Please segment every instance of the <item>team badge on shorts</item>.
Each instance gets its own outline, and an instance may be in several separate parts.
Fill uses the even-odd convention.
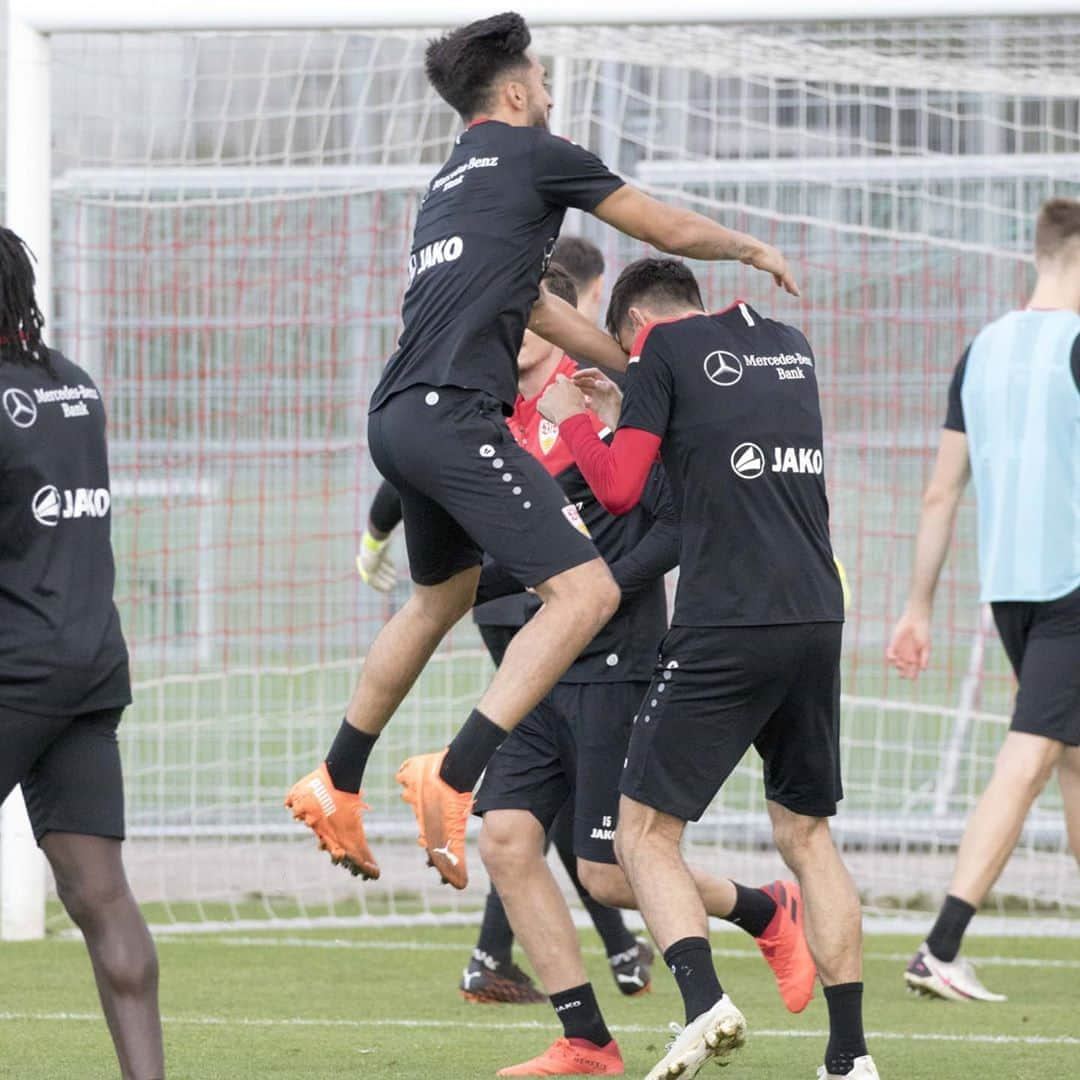
[[[546,419],[541,419],[539,426],[538,435],[540,447],[545,456],[549,454],[558,439],[559,431],[559,427]]]
[[[587,538],[591,539],[591,535],[577,507],[572,504],[567,504],[562,509],[563,515],[570,524],[578,531]]]

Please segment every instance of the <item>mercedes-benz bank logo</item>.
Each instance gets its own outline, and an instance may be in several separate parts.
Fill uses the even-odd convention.
[[[10,420],[19,428],[29,428],[35,423],[37,416],[36,404],[27,392],[18,388],[10,388],[3,392],[2,400],[4,408]]]
[[[46,485],[38,490],[32,498],[32,512],[36,520],[44,526],[53,527],[57,525],[61,515],[61,497],[58,489],[52,485]]]
[[[743,366],[738,357],[728,351],[718,350],[707,355],[704,361],[704,371],[710,381],[719,386],[726,387],[734,385],[740,381],[743,373]]]
[[[765,469],[765,462],[763,450],[756,444],[751,442],[745,442],[738,445],[731,454],[731,467],[738,477],[748,479],[753,479],[761,476]]]

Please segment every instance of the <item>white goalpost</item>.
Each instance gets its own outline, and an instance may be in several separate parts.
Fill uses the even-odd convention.
[[[6,220],[33,248],[50,338],[99,379],[109,411],[119,606],[132,650],[136,701],[122,724],[132,880],[154,923],[176,929],[470,919],[486,887],[478,857],[471,890],[448,897],[425,872],[391,776],[406,754],[435,745],[456,727],[488,675],[488,662],[470,626],[456,629],[378,745],[368,776],[369,823],[385,877],[362,888],[329,864],[279,806],[286,786],[316,761],[339,718],[365,647],[406,586],[387,602],[358,586],[351,558],[376,483],[364,442],[365,403],[393,343],[413,215],[459,126],[423,80],[422,49],[432,30],[493,13],[491,2],[230,0],[177,2],[10,0],[8,34]],[[855,593],[845,637],[844,755],[847,795],[835,828],[871,911],[884,916],[931,901],[943,890],[963,822],[987,776],[1011,707],[1012,677],[977,601],[969,505],[942,589],[935,669],[913,689],[886,674],[880,653],[905,591],[917,508],[954,362],[970,334],[1025,293],[1032,212],[1051,194],[1080,195],[1080,16],[1073,0],[887,0],[872,7],[847,0],[733,2],[521,0],[553,82],[554,129],[591,148],[643,189],[767,237],[794,261],[806,298],[791,308],[731,266],[700,268],[714,300],[743,294],[804,325],[821,361],[834,538]],[[1035,809],[993,905],[1069,932],[1080,929],[1080,888],[1053,787]],[[753,881],[775,868],[758,772],[748,758],[688,840],[704,863]],[[40,937],[46,930],[47,877],[17,791],[0,813],[0,938]],[[573,212],[563,232],[581,231],[602,246],[610,278],[641,249]]]

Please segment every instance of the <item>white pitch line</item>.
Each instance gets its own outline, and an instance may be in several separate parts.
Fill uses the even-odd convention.
[[[447,1028],[492,1031],[549,1030],[553,1023],[536,1021],[494,1022],[424,1019],[322,1019],[297,1017],[275,1018],[265,1017],[165,1016],[163,1024],[212,1027],[293,1027],[361,1029],[374,1028],[439,1029]],[[1031,1036],[869,1031],[865,1034],[868,1040],[893,1041],[901,1040],[999,1045],[1018,1044],[1035,1046],[1080,1045],[1080,1036]],[[102,1022],[101,1014],[64,1012],[39,1013],[0,1012],[0,1022]],[[830,1032],[823,1030],[751,1029],[750,1038],[827,1038]],[[630,1025],[610,1025],[611,1032],[634,1034],[661,1034],[659,1025]]]
[[[238,937],[219,937],[199,939],[184,935],[157,935],[154,940],[160,944],[186,944],[199,943],[233,947],[272,947],[385,951],[452,952],[468,954],[469,945],[443,942],[337,939],[292,937],[280,938]],[[1080,960],[1062,959],[1042,959],[1030,957],[974,956],[972,960],[977,964],[993,967],[1042,968],[1080,970]],[[761,955],[757,950],[713,948],[713,955],[725,959],[756,959]],[[890,953],[866,952],[863,957],[867,960],[907,964],[913,953]],[[582,952],[587,955],[604,955],[603,950],[594,946],[582,946]]]

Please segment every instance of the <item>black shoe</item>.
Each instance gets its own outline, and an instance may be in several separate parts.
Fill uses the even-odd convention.
[[[621,992],[627,996],[636,996],[648,992],[651,988],[651,966],[655,957],[654,950],[645,938],[637,937],[633,947],[619,954],[608,958],[616,984]]]
[[[511,961],[496,961],[485,953],[474,954],[463,974],[459,988],[466,1001],[479,1004],[537,1004],[547,1002],[547,998],[536,986],[530,977]]]

